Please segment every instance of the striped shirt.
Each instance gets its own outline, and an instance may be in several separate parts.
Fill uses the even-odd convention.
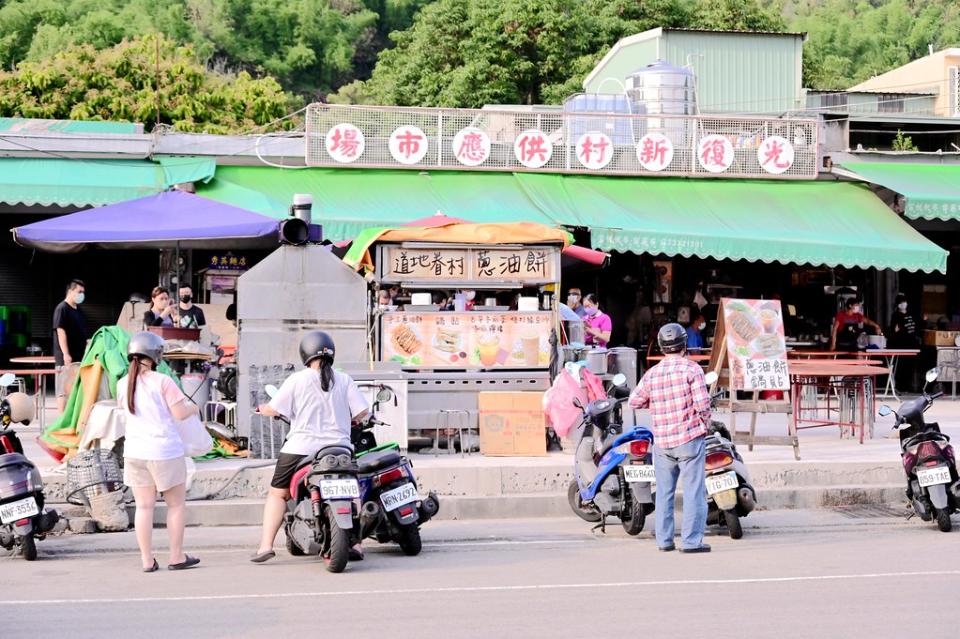
[[[701,367],[685,357],[669,356],[647,371],[630,397],[630,405],[635,408],[649,408],[652,418],[652,428],[656,445],[661,448],[673,448],[706,435],[711,412],[711,400]]]

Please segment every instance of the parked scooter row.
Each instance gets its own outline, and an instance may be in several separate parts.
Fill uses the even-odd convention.
[[[595,400],[585,407],[575,400],[575,404],[583,412],[575,458],[575,478],[568,488],[568,500],[573,512],[586,521],[597,524],[594,528],[605,528],[606,517],[619,518],[627,534],[636,535],[643,531],[645,519],[655,508],[655,473],[653,463],[654,436],[648,427],[636,426],[624,434],[622,423],[622,405],[630,393],[624,375],[618,375],[605,387],[608,397]],[[756,499],[746,466],[722,423],[713,421],[706,442],[706,487],[708,498],[708,523],[726,527],[731,538],[738,539],[743,535],[740,519],[755,509]],[[707,384],[715,382],[715,372],[708,375]]]
[[[18,549],[25,560],[32,561],[37,558],[36,542],[45,538],[46,533],[53,529],[59,518],[56,510],[45,508],[42,477],[35,465],[24,456],[21,442],[11,425],[18,424],[28,425],[34,416],[34,400],[23,393],[16,392],[0,399],[0,546],[8,550]],[[13,383],[13,375],[0,376],[0,393]]]
[[[369,420],[353,429],[351,439],[355,450],[338,446],[323,448],[311,459],[306,459],[291,480],[288,507],[284,528],[288,553],[295,556],[321,555],[331,572],[342,572],[348,563],[351,548],[365,538],[373,538],[382,543],[390,541],[397,542],[406,555],[418,555],[422,547],[419,528],[437,513],[440,504],[435,493],[421,499],[410,461],[399,454],[399,447],[394,443],[378,447],[372,429],[381,423],[375,417],[379,404],[393,399],[392,390],[380,387]],[[274,386],[266,386],[266,393],[272,397],[278,392]]]
[[[924,522],[935,520],[940,531],[949,532],[952,528],[951,516],[960,506],[960,485],[955,456],[949,437],[941,432],[938,423],[926,422],[924,414],[943,393],[939,392],[928,394],[926,388],[938,378],[937,369],[927,371],[922,396],[902,403],[898,410],[894,411],[887,406],[881,406],[878,413],[882,416],[895,415],[893,429],[899,431],[902,462],[907,479],[906,496],[915,512]]]

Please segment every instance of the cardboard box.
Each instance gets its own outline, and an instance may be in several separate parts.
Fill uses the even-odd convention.
[[[925,330],[924,333],[924,344],[930,346],[956,346],[956,338],[960,335],[960,331],[947,331]]]
[[[480,440],[481,455],[490,456],[546,456],[545,417],[542,406],[543,392],[481,392],[478,397]]]

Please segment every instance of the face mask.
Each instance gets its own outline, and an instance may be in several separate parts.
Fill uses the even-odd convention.
[[[579,300],[580,299],[578,295],[570,294],[567,299],[568,300],[568,304],[571,305],[576,304]]]
[[[706,327],[706,323],[700,323],[697,328],[699,329],[697,330],[703,331]]]
[[[592,316],[596,315],[599,310],[597,307],[584,307],[586,315]]]
[[[854,314],[861,314],[862,310],[862,308],[858,306],[856,306],[851,309],[851,313]]]
[[[78,304],[82,304],[85,299],[85,295],[82,291],[81,293],[78,293],[75,297],[75,303]]]
[[[180,301],[183,303],[190,303],[192,300],[192,295],[183,295],[181,296],[180,297]]]
[[[906,312],[908,306],[906,302],[905,302],[898,304],[898,309],[902,312]]]
[[[464,293],[466,301],[472,301],[475,299],[475,295],[476,295],[475,291],[467,291]]]

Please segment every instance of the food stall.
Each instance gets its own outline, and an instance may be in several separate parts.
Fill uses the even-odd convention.
[[[465,445],[449,439],[450,445],[475,450],[483,434],[479,426],[482,393],[501,393],[504,402],[518,399],[508,394],[546,391],[550,382],[550,367],[558,320],[556,295],[559,285],[561,251],[570,244],[568,233],[538,224],[473,224],[456,222],[439,227],[384,230],[357,241],[344,261],[369,273],[371,284],[370,322],[373,368],[383,370],[400,369],[407,381],[410,446],[444,443],[438,432],[456,428]],[[409,294],[409,304],[377,305],[377,291],[397,287]],[[455,291],[451,305],[441,304]],[[539,446],[544,444],[541,420]]]

